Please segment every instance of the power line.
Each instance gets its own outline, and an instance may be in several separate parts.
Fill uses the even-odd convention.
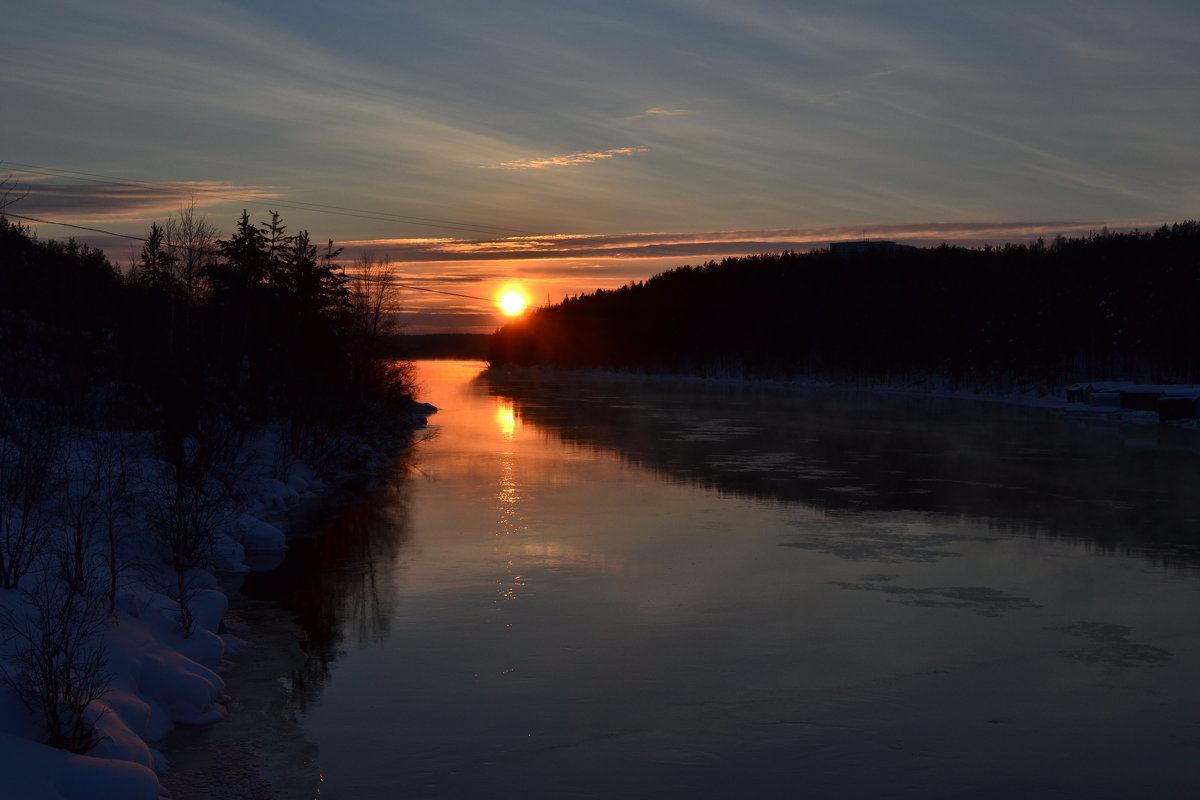
[[[515,234],[533,236],[546,235],[541,232],[506,227],[397,214],[388,212],[292,200],[269,201],[277,207],[371,220],[394,222],[411,225],[422,225],[494,236],[498,234]],[[15,167],[13,171],[57,177],[67,177],[99,184],[108,183],[131,186],[144,186],[182,195],[193,194],[195,190],[173,184],[138,180],[87,172],[54,168],[3,160],[0,164]],[[256,198],[204,191],[203,196],[245,202]]]
[[[24,220],[88,231],[144,242],[145,238],[132,235],[119,233],[92,227],[69,223],[48,220],[14,213],[10,211],[3,211],[2,216],[10,217]]]
[[[357,208],[290,200],[268,201],[274,207],[362,219],[413,225],[422,225],[462,232],[480,234],[491,237],[513,235],[536,237],[553,235],[542,232],[434,218],[417,217]],[[47,167],[12,161],[0,161],[0,167],[15,167],[14,171],[87,181],[91,183],[149,187],[181,195],[195,194],[194,190],[174,184],[137,180],[96,173]],[[685,245],[660,243],[646,249],[653,252],[648,258],[673,257],[687,258],[700,255]],[[242,202],[257,202],[263,199],[204,191],[202,196]],[[82,226],[36,220],[51,224],[55,224],[143,241],[141,238]],[[485,299],[464,295],[457,295],[474,299]],[[441,292],[452,295],[456,293]]]
[[[292,200],[267,201],[275,207],[362,219],[413,225],[422,225],[469,233],[481,234],[491,237],[499,235],[515,235],[537,237],[553,235],[543,232],[433,218],[418,217],[371,210]],[[194,190],[174,184],[130,179],[96,173],[47,167],[12,161],[0,161],[0,166],[11,165],[18,172],[76,179],[98,184],[114,183],[118,185],[151,187],[156,189],[181,195],[195,194]],[[681,244],[653,244],[651,258],[676,256],[686,258],[700,254]],[[241,202],[257,202],[264,199],[205,191],[203,196]],[[92,230],[81,226],[71,226],[87,230]]]
[[[145,243],[147,240],[143,237],[119,233],[98,228],[28,216],[5,211],[0,216],[88,231],[128,239]],[[395,283],[394,287],[452,296],[482,301],[490,305],[495,303],[492,299],[467,294],[412,285]],[[195,248],[167,243],[168,246],[196,251]],[[215,255],[219,253],[213,251],[197,251]]]
[[[398,288],[409,289],[458,297],[482,301],[490,304],[494,304],[494,300],[466,294],[415,286],[396,283],[392,284]]]

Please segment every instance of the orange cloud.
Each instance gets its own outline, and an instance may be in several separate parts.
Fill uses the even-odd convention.
[[[642,147],[625,147],[595,152],[585,152],[536,158],[514,160],[484,167],[498,169],[536,169],[549,167],[574,166],[585,164],[618,156],[631,155],[648,152],[650,148]]]
[[[672,258],[681,260],[794,250],[803,251],[846,239],[885,238],[925,246],[944,242],[972,246],[980,244],[1029,241],[1040,236],[1079,235],[1107,226],[1110,230],[1145,229],[1156,227],[1161,222],[1103,220],[1099,221],[1005,222],[968,222],[864,225],[779,229],[730,230],[705,232],[652,232],[590,235],[553,234],[466,240],[448,238],[375,240],[368,242],[344,242],[348,254],[365,247],[386,254],[397,262],[467,262],[590,258],[621,259]]]

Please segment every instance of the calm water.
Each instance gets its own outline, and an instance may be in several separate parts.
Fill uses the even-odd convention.
[[[307,735],[318,746],[323,800],[412,797],[612,798],[617,797],[1200,797],[1200,569],[1200,448],[1195,433],[1157,425],[1133,426],[980,403],[646,380],[483,373],[480,363],[421,363],[423,397],[442,408],[396,483],[291,552],[284,568],[247,589],[285,602],[309,630],[310,669],[294,678]]]

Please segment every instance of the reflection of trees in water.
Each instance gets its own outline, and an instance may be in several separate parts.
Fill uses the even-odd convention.
[[[274,601],[292,614],[306,635],[304,669],[292,674],[293,698],[302,711],[319,692],[334,661],[347,643],[357,645],[384,637],[390,622],[387,610],[397,587],[393,574],[399,554],[410,541],[409,516],[409,484],[402,473],[389,477],[384,487],[374,491],[336,517],[321,522],[316,530],[291,537],[285,562],[274,570],[248,575],[241,591],[249,597]]]
[[[1200,518],[1200,439],[1191,431],[1156,425],[1127,425],[1068,418],[1048,412],[989,403],[847,391],[793,389],[751,384],[728,384],[493,369],[487,374],[488,392],[511,401],[519,418],[545,428],[572,445],[602,448],[678,480],[753,498],[807,503],[832,512],[917,511],[981,519],[998,529],[1026,534],[1083,538],[1106,550],[1132,548],[1165,560],[1195,563],[1195,554],[1176,546],[1196,542]]]

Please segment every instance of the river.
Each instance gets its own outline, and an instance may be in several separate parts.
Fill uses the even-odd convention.
[[[390,484],[316,535],[296,540],[282,568],[247,578],[246,595],[283,604],[306,631],[307,665],[289,677],[298,723],[315,746],[321,800],[385,798],[840,797],[1200,797],[1200,446],[1194,431],[986,403],[858,392],[516,371],[491,374],[476,362],[420,362],[422,397],[441,408]]]

